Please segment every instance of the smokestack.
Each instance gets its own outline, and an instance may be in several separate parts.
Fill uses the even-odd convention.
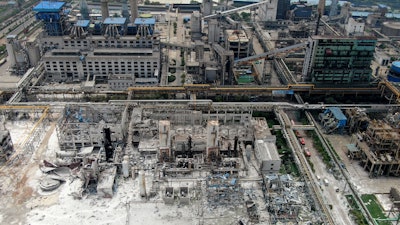
[[[337,9],[338,1],[340,0],[332,0],[331,3],[331,7],[329,17],[331,18],[337,16]]]
[[[101,0],[101,4],[102,18],[103,21],[107,18],[109,17],[108,0]]]
[[[137,0],[128,0],[130,1],[131,17],[131,22],[134,23],[135,19],[138,18],[138,13]]]
[[[129,20],[129,12],[127,2],[129,0],[124,0],[122,4],[122,17],[127,18],[125,19]]]
[[[91,19],[89,17],[89,10],[86,0],[81,0],[80,3],[80,10],[82,19],[87,20]]]
[[[319,0],[318,7],[317,6],[317,11],[318,15],[319,15],[323,16],[325,9],[325,0]]]

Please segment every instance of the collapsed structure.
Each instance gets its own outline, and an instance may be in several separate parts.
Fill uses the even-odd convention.
[[[0,131],[0,163],[2,163],[8,160],[13,153],[14,151],[13,144],[11,139],[10,132],[3,126],[1,130]]]
[[[138,103],[126,106],[112,105],[80,104],[65,106],[64,115],[58,120],[57,131],[61,151],[57,152],[57,160],[53,162],[45,162],[42,171],[52,171],[56,168],[66,166],[73,169],[76,178],[74,195],[77,199],[92,193],[105,197],[112,197],[115,192],[115,180],[119,177],[135,179],[140,190],[136,194],[144,200],[150,200],[160,198],[167,204],[190,205],[205,201],[204,207],[217,208],[221,207],[228,208],[237,205],[245,205],[243,209],[234,207],[241,216],[243,221],[259,221],[264,202],[271,202],[271,190],[267,189],[269,198],[265,199],[257,199],[254,194],[262,195],[263,174],[273,176],[279,173],[281,162],[275,143],[276,138],[272,135],[265,118],[253,117],[249,112],[243,111],[207,112],[185,109],[142,106]],[[299,212],[308,210],[298,205],[305,196],[294,199],[296,203],[290,216],[279,215],[279,209],[271,209],[276,215],[274,222],[298,219]],[[55,188],[53,179],[61,179],[53,176],[47,176],[47,180],[41,186],[43,190]],[[295,182],[289,175],[288,182]]]

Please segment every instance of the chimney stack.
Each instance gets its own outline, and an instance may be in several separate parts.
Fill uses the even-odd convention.
[[[138,13],[137,0],[128,0],[130,1],[131,15],[131,22],[134,23],[135,19],[138,18]]]
[[[101,0],[101,4],[102,18],[103,21],[107,18],[109,17],[108,0]]]

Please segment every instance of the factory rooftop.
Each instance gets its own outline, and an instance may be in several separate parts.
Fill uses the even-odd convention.
[[[65,2],[47,1],[43,1],[41,2],[33,8],[33,11],[38,12],[59,12],[61,9],[65,4]]]
[[[126,23],[126,18],[118,17],[120,18],[110,17],[108,19],[107,17],[104,21],[104,24],[109,25],[122,25]]]
[[[154,25],[155,23],[155,18],[136,18],[134,24],[137,25]]]
[[[90,20],[78,20],[76,24],[75,25],[75,26],[82,27],[88,27],[90,23]]]

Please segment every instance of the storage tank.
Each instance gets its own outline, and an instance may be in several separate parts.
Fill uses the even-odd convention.
[[[395,82],[400,82],[400,61],[396,61],[392,63],[389,73],[387,77],[388,81]]]
[[[32,67],[37,65],[40,59],[40,49],[38,44],[34,42],[27,42],[26,46],[28,51],[28,57],[30,66]]]
[[[15,35],[8,35],[7,38],[7,42],[6,47],[9,58],[8,59],[10,63],[11,68],[12,67],[16,65],[16,52],[20,50],[21,48],[19,41],[17,40],[17,36]]]
[[[26,65],[27,61],[26,55],[24,50],[20,49],[22,50],[20,50],[16,52],[15,53],[16,65],[19,67],[24,67]]]
[[[387,36],[400,36],[400,22],[390,21],[386,21],[388,22],[383,22],[381,30],[381,32]]]

